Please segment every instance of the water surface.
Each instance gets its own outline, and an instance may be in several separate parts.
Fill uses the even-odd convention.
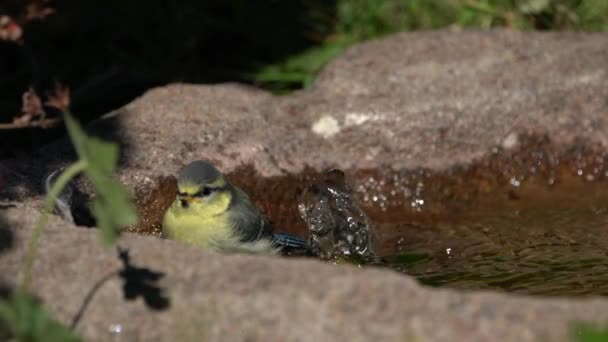
[[[419,170],[395,170],[379,165],[375,170],[344,170],[355,200],[371,220],[376,238],[373,250],[378,257],[375,266],[388,267],[415,277],[425,284],[472,290],[489,289],[521,293],[547,295],[608,295],[608,159],[602,147],[575,141],[568,149],[557,147],[547,137],[520,137],[520,147],[510,150],[493,147],[488,157],[468,165],[441,171]],[[311,170],[295,175],[267,178],[256,177],[251,167],[244,167],[228,175],[229,179],[250,194],[275,225],[275,229],[306,236],[308,230],[298,211],[298,201],[303,191],[323,178],[324,174]],[[132,231],[158,235],[162,213],[174,195],[174,179],[162,178],[157,188],[139,191],[138,200],[144,222]]]

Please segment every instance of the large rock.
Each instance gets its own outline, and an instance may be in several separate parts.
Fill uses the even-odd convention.
[[[158,283],[147,281],[161,288],[168,305],[156,305],[157,311],[146,305],[141,296],[129,301],[124,298],[123,279],[116,275],[123,267],[114,249],[102,250],[94,231],[72,227],[54,218],[44,234],[34,268],[33,284],[35,291],[60,320],[69,324],[80,310],[88,294],[93,293],[75,329],[88,340],[112,340],[114,335],[125,341],[227,341],[341,341],[346,340],[361,341],[380,340],[403,341],[548,341],[565,340],[572,334],[575,322],[605,322],[608,318],[608,301],[597,299],[576,300],[554,299],[537,299],[488,293],[466,293],[447,290],[422,288],[409,278],[389,271],[330,265],[318,261],[237,255],[221,255],[183,246],[175,242],[129,234],[120,240],[119,245],[129,250],[132,266],[164,274]],[[15,235],[15,249],[0,258],[0,272],[13,285],[22,273],[26,239],[38,213],[26,206],[6,211]],[[153,291],[148,290],[135,293],[150,295]]]
[[[131,186],[160,174],[174,174],[189,161],[200,158],[214,159],[225,172],[249,163],[263,176],[299,172],[308,166],[318,170],[334,167],[345,169],[372,168],[382,165],[396,169],[425,167],[433,169],[443,169],[467,163],[491,153],[491,147],[500,145],[511,148],[518,144],[518,134],[548,134],[555,143],[566,145],[579,138],[606,146],[608,142],[608,41],[605,33],[525,33],[510,31],[469,32],[442,32],[404,33],[352,47],[323,71],[312,88],[285,97],[275,97],[262,91],[238,85],[203,86],[178,84],[154,89],[125,107],[112,113],[91,128],[93,132],[121,142],[124,148],[122,180]],[[22,187],[12,189],[12,195],[19,197],[30,195],[29,190],[38,188],[43,172],[66,159],[69,144],[63,143],[44,150],[26,165],[21,162],[0,167],[0,178],[10,185],[18,184]]]
[[[319,170],[329,167],[356,169],[384,166],[399,170],[424,167],[435,171],[468,164],[491,153],[494,146],[510,149],[520,144],[520,135],[540,134],[565,147],[581,140],[604,147],[608,144],[608,43],[605,33],[526,33],[494,31],[490,32],[429,32],[401,34],[353,47],[327,67],[312,88],[282,98],[239,85],[172,85],[154,90],[89,127],[94,133],[117,140],[124,146],[120,177],[131,189],[147,184],[156,176],[176,173],[179,168],[193,159],[209,158],[226,172],[248,163],[262,176],[296,173],[307,167]],[[168,309],[154,313],[140,301],[124,301],[119,277],[113,277],[95,293],[77,329],[91,340],[107,340],[120,323],[126,340],[141,339],[337,340],[350,339],[519,341],[565,339],[571,322],[582,320],[608,320],[608,300],[540,299],[485,293],[479,294],[421,288],[409,278],[387,271],[332,266],[309,260],[287,260],[245,256],[221,256],[149,237],[128,235],[120,243],[131,251],[133,264],[165,273],[162,283],[171,301]],[[35,272],[34,290],[64,322],[71,320],[88,291],[106,275],[121,267],[114,251],[102,251],[93,233],[54,219],[43,237]],[[34,156],[0,163],[0,196],[22,203],[6,212],[17,237],[13,249],[0,258],[0,270],[7,283],[14,285],[23,267],[24,239],[40,204],[40,181],[45,172],[69,160],[69,143],[61,142],[45,148]]]

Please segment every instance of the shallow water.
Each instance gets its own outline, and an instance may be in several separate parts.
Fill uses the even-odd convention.
[[[388,169],[346,171],[347,180],[354,192],[355,198],[369,217],[376,236],[374,250],[380,257],[379,265],[412,275],[425,284],[465,289],[491,289],[541,295],[608,295],[608,159],[602,147],[575,142],[570,150],[558,149],[544,137],[527,137],[520,140],[520,148],[506,151],[495,147],[491,156],[465,167],[438,172],[423,170],[396,171]],[[245,167],[227,176],[231,181],[245,190],[271,219],[276,229],[306,236],[307,228],[298,212],[298,198],[307,187],[324,176],[311,170],[298,175],[268,178],[254,177],[251,168]],[[174,179],[164,177],[157,188],[138,192],[138,203],[142,211],[143,223],[132,230],[142,233],[158,235],[163,209],[174,196]]]
[[[482,195],[475,205],[455,211],[450,214],[426,218],[413,219],[405,223],[401,220],[389,217],[377,220],[382,237],[386,265],[414,276],[426,284],[471,289],[501,289],[516,292],[551,295],[576,294],[597,294],[608,295],[608,188],[603,185],[578,183],[562,186],[559,192],[530,184],[520,191],[516,200],[507,195],[493,194]]]

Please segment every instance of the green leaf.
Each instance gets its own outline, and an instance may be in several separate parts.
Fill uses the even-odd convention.
[[[52,318],[48,311],[33,297],[23,292],[17,292],[8,299],[0,299],[0,337],[10,340],[21,341],[30,341],[35,342],[39,341],[62,342],[81,341],[81,339],[68,329]]]
[[[106,174],[111,175],[115,170],[117,166],[119,157],[119,149],[116,143],[109,143],[93,137],[88,137],[86,143],[87,159],[92,169],[97,169]]]
[[[99,191],[91,206],[91,210],[96,219],[103,246],[109,246],[117,239],[123,227],[137,223],[137,217],[134,205],[130,200],[129,196],[121,184],[111,179],[106,179],[98,184],[103,184],[103,190]]]
[[[88,176],[96,191],[96,196],[91,208],[93,216],[96,218],[103,246],[110,246],[118,237],[123,227],[137,223],[137,216],[135,208],[126,189],[109,175],[103,172],[103,168],[108,165],[101,166],[95,164],[85,170],[85,174]]]
[[[608,328],[600,328],[596,326],[591,326],[586,324],[582,324],[577,326],[574,330],[574,340],[580,342],[603,342],[608,341]]]
[[[104,246],[109,246],[115,241],[124,227],[137,223],[137,214],[128,192],[120,183],[113,178],[113,174],[118,164],[119,158],[119,149],[117,145],[94,137],[88,137],[72,116],[68,113],[64,113],[67,128],[80,159],[86,161],[87,165],[84,172],[91,182],[97,195],[91,206],[92,213],[96,220],[100,233],[101,241]]]

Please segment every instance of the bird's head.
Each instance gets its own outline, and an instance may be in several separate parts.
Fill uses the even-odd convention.
[[[224,177],[221,172],[208,162],[204,161],[196,161],[189,164],[180,172],[178,180],[178,193],[174,205],[175,209],[184,213],[191,212],[207,217],[217,215],[226,212],[230,206],[232,199],[233,193],[231,185]]]

